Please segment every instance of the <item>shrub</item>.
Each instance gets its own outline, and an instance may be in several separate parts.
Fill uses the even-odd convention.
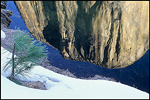
[[[42,46],[42,43],[41,42],[37,42],[37,40],[35,40],[28,35],[28,32],[22,31],[24,32],[19,32],[19,30],[18,28],[15,34],[14,33],[14,38],[13,47],[11,48],[13,52],[12,53],[12,58],[8,61],[4,67],[4,71],[5,71],[9,68],[12,67],[12,72],[10,77],[13,79],[16,75],[20,74],[24,76],[25,76],[25,74],[29,72],[33,67],[33,66],[38,65],[40,65],[42,59],[47,58],[48,52],[47,48],[45,47],[47,46]],[[16,54],[17,56],[14,55]]]

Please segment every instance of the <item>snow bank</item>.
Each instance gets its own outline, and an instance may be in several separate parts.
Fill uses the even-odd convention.
[[[6,71],[4,73],[3,68],[4,66],[9,59],[10,57],[11,59],[12,53],[8,52],[7,50],[2,47],[1,48],[1,74],[6,77],[9,77],[11,74],[11,67]]]
[[[48,90],[40,90],[26,87],[18,85],[7,79],[6,77],[10,76],[11,72],[11,69],[5,72],[2,70],[1,71],[1,98],[4,99],[72,99],[90,99],[88,98],[97,99],[95,98],[100,99],[147,99],[149,98],[149,94],[145,92],[141,91],[137,89],[120,83],[110,81],[102,80],[89,80],[77,79],[65,76],[54,72],[44,68],[40,66],[35,66],[32,70],[30,74],[30,77],[27,77],[27,79],[22,78],[22,75],[18,76],[18,78],[20,78],[25,81],[39,81],[43,82]],[[1,69],[3,68],[4,64],[8,61],[8,58],[11,58],[11,53],[3,48],[2,46],[1,48]]]

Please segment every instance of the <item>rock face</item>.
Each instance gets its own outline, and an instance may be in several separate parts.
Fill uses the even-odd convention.
[[[2,26],[1,30],[4,26],[4,28],[8,28],[9,24],[10,24],[11,20],[9,17],[13,14],[12,11],[8,10],[6,10],[6,1],[1,1],[1,28]]]
[[[45,43],[52,46],[60,51],[64,58],[69,59],[80,61],[87,61],[99,65],[103,67],[112,68],[122,68],[132,64],[142,56],[149,48],[149,1],[15,1],[16,5],[20,11],[22,17],[27,27],[31,33],[36,39]]]

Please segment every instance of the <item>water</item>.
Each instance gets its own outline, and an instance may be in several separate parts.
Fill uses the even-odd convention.
[[[132,86],[141,90],[149,93],[149,49],[141,58],[131,65],[125,68],[117,69],[110,69],[102,67],[86,62],[81,62],[69,60],[63,58],[58,50],[56,50],[50,46],[47,45],[49,51],[49,55],[48,59],[52,65],[61,69],[67,69],[71,72],[78,77],[92,77],[96,75],[96,74],[99,75],[115,79],[115,80],[124,84]],[[7,9],[11,10],[13,13],[14,14],[10,17],[12,21],[10,24],[9,28],[11,29],[15,29],[15,26],[20,27],[21,30],[27,30],[29,33],[29,31],[26,26],[21,17],[20,14],[13,1],[8,1],[7,4],[8,5]]]

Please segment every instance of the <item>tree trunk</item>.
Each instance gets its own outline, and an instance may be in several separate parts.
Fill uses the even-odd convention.
[[[14,59],[15,47],[15,42],[14,45],[12,56],[12,73],[11,78],[14,79]]]

